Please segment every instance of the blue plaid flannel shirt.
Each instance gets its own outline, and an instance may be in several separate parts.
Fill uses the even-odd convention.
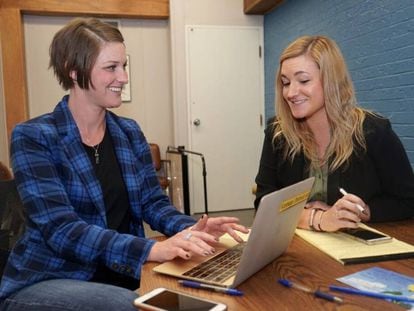
[[[9,257],[0,286],[0,298],[4,298],[17,291],[36,282],[48,279],[61,278],[88,280],[93,276],[98,262],[113,270],[140,280],[141,268],[148,256],[151,248],[155,242],[144,237],[143,221],[147,222],[153,229],[170,236],[195,223],[192,217],[183,215],[172,206],[160,188],[154,170],[149,147],[143,134],[135,121],[117,116],[111,112],[106,112],[106,123],[113,140],[115,150],[126,186],[130,202],[132,218],[129,234],[120,234],[113,230],[107,229],[105,209],[102,191],[89,159],[83,147],[78,129],[68,107],[66,95],[52,113],[47,114],[17,125],[12,134],[11,151],[12,165],[20,196],[23,202],[27,215],[26,231],[16,244]]]

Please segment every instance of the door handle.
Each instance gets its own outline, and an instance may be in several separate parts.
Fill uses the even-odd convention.
[[[193,123],[195,126],[199,126],[201,123],[200,119],[196,118],[198,119],[194,119],[193,122]]]

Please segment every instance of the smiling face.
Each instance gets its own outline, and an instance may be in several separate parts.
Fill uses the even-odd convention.
[[[287,59],[282,63],[281,70],[281,76],[282,92],[284,100],[288,103],[291,113],[295,119],[304,119],[308,122],[312,120],[317,120],[322,117],[326,118],[325,104],[323,87],[320,75],[320,71],[314,60],[310,56],[303,55]]]
[[[103,44],[99,54],[93,67],[91,73],[91,85],[89,89],[84,91],[90,102],[103,108],[112,108],[119,107],[122,102],[121,95],[124,85],[128,83],[128,76],[125,69],[127,64],[126,53],[124,44],[119,42],[108,42]]]

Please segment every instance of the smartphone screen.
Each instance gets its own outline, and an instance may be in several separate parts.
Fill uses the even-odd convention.
[[[361,228],[356,228],[358,229],[349,229],[343,230],[343,232],[365,242],[369,243],[380,242],[384,242],[388,240],[391,240],[391,237],[382,234],[369,230]]]
[[[164,291],[142,302],[142,303],[159,308],[171,311],[181,311],[188,310],[207,311],[212,309],[217,304],[210,302],[201,300],[188,296],[169,291]]]

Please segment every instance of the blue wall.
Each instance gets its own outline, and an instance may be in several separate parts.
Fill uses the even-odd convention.
[[[414,0],[286,0],[283,4],[264,17],[265,85],[265,106],[266,118],[273,116],[275,112],[274,105],[274,78],[280,53],[289,43],[299,36],[304,35],[322,34],[333,38],[339,45],[344,55],[354,83],[358,101],[361,106],[378,112],[387,117],[391,120],[393,128],[403,142],[411,163],[414,167]]]

